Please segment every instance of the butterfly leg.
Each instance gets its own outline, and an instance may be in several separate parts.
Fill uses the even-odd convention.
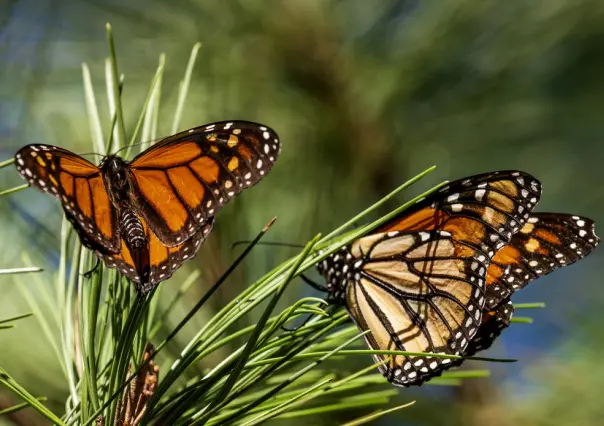
[[[301,324],[297,326],[292,328],[288,328],[284,326],[280,326],[282,330],[288,332],[294,332],[303,327],[304,327],[313,316],[314,314],[313,315],[312,313],[307,315],[307,317]],[[334,305],[329,305],[325,311],[330,317],[331,315],[331,309]]]
[[[84,278],[89,279],[91,278],[93,273],[97,270],[100,265],[100,260],[97,256],[95,264],[92,269],[84,273],[83,276]]]
[[[301,273],[300,277],[304,282],[308,284],[312,287],[321,292],[327,293],[328,291],[327,287],[313,281]]]
[[[300,276],[301,279],[312,287],[319,291],[324,292],[328,292],[328,289],[324,286],[313,281],[307,277],[303,273]],[[309,314],[305,320],[299,325],[295,327],[291,328],[286,327],[281,325],[281,329],[287,332],[292,332],[296,331],[307,324],[314,314]]]
[[[302,273],[300,276],[301,279],[312,287],[319,291],[324,292],[328,292],[328,289],[324,286],[313,281],[304,275]],[[292,332],[297,330],[302,327],[311,319],[314,314],[309,314],[302,324],[291,329],[281,325],[281,329],[287,332]]]
[[[288,332],[294,332],[303,327],[304,327],[313,316],[314,314],[310,313],[312,314],[308,314],[306,318],[300,325],[290,328],[283,326],[280,327],[283,331]]]

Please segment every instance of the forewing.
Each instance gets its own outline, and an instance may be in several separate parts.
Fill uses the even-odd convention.
[[[132,195],[141,214],[162,243],[169,246],[177,245],[191,236],[231,199],[243,190],[255,184],[270,171],[280,152],[280,143],[277,135],[272,129],[259,124],[241,121],[231,121],[210,124],[177,134],[148,149],[133,160],[130,167],[130,179],[134,189]]]
[[[98,167],[79,156],[67,150],[53,146],[37,144],[21,148],[15,155],[15,162],[18,172],[33,186],[56,197],[61,201],[67,217],[77,231],[84,245],[93,249],[111,253],[119,251],[119,234],[116,209],[112,206],[100,169]]]
[[[589,254],[601,240],[595,233],[593,220],[576,215],[553,213],[534,213],[520,231],[513,235],[512,242],[498,251],[493,258],[487,273],[487,308],[492,309],[514,292],[524,287],[531,281],[549,273],[556,269],[573,263]]]
[[[209,219],[190,239],[179,245],[171,247],[164,246],[154,234],[150,231],[149,227],[145,226],[145,230],[149,243],[149,262],[150,268],[149,279],[147,283],[141,283],[141,277],[138,275],[134,261],[125,241],[121,241],[121,251],[117,254],[109,255],[102,252],[96,252],[97,256],[104,261],[108,267],[117,269],[135,283],[138,291],[143,295],[147,293],[162,281],[166,280],[187,260],[195,257],[199,249],[212,229],[213,223],[213,218]]]
[[[353,269],[346,291],[346,303],[350,314],[361,330],[371,330],[366,336],[367,343],[374,349],[449,354],[459,355],[474,336],[481,322],[484,303],[484,281],[488,258],[475,249],[456,239],[447,231],[434,230],[425,232],[414,233],[393,231],[362,238],[351,246],[352,261],[350,265]],[[397,355],[379,369],[392,384],[399,386],[417,385],[441,373],[445,369],[450,367],[452,358],[445,358]],[[377,355],[376,360],[381,361],[385,356]]]
[[[375,232],[402,231],[426,231],[434,229],[444,230],[456,235],[464,235],[464,240],[489,257],[511,240],[513,234],[519,231],[528,219],[531,212],[539,200],[541,192],[541,183],[531,175],[518,171],[499,171],[474,176],[452,182],[444,186],[380,228]]]

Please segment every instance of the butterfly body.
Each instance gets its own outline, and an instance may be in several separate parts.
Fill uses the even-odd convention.
[[[118,238],[123,239],[133,259],[134,268],[142,283],[148,282],[150,270],[149,259],[149,240],[141,220],[141,215],[133,201],[132,184],[129,174],[129,162],[116,155],[105,157],[99,167],[111,203],[117,212],[118,224],[117,230]],[[109,252],[118,255],[118,250]],[[100,249],[97,247],[90,247],[94,249]]]
[[[89,248],[110,267],[118,269],[135,283],[138,291],[143,294],[168,277],[187,260],[195,256],[212,227],[215,214],[231,199],[243,190],[259,181],[272,167],[280,151],[280,143],[274,130],[260,124],[242,121],[213,123],[188,130],[162,140],[129,161],[115,155],[108,156],[97,166],[70,151],[55,146],[36,144],[23,147],[15,155],[16,170],[33,186],[58,198],[61,202],[67,218],[73,225],[83,245]]]

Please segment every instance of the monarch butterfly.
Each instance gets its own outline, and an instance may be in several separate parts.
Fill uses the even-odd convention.
[[[194,256],[212,228],[214,215],[232,198],[244,189],[257,183],[272,167],[280,152],[279,138],[273,130],[260,124],[242,121],[224,121],[200,126],[164,139],[143,152],[129,162],[115,155],[107,156],[98,167],[70,151],[54,146],[36,144],[23,147],[15,154],[15,162],[18,172],[32,185],[60,199],[66,216],[76,229],[83,245],[89,248],[111,268],[116,268],[134,282],[138,291],[144,295],[160,282],[168,278],[184,262]]]
[[[518,171],[503,171],[479,175],[450,183],[389,222],[370,235],[361,238],[325,259],[318,267],[326,280],[330,300],[344,304],[360,329],[370,331],[365,340],[373,349],[436,353],[469,356],[490,346],[493,341],[510,322],[514,310],[508,296],[535,278],[586,255],[600,241],[593,231],[593,221],[576,216],[546,213],[529,215],[540,198],[541,185],[534,177]],[[419,385],[452,366],[462,364],[460,359],[410,356],[395,356],[378,368],[387,380],[397,386]],[[375,355],[376,361],[384,361],[385,356]]]
[[[325,277],[330,301],[344,304],[353,320],[362,331],[370,330],[364,339],[372,349],[461,355],[481,327],[486,298],[486,272],[491,259],[526,223],[541,194],[541,184],[533,177],[520,171],[502,171],[478,175],[449,183],[370,234],[357,240],[328,257],[318,265],[319,272]],[[397,386],[420,384],[449,367],[454,359],[448,358],[395,355],[378,368],[388,381]],[[375,361],[384,361],[384,355],[374,355]]]

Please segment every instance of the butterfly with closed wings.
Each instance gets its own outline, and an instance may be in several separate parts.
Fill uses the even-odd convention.
[[[134,282],[139,293],[146,294],[160,282],[168,278],[187,260],[195,256],[199,248],[212,228],[214,216],[231,198],[260,180],[270,171],[280,152],[280,144],[277,134],[271,129],[260,124],[242,121],[226,121],[204,125],[169,137],[150,147],[129,162],[116,155],[107,156],[98,167],[85,159],[67,150],[55,146],[35,144],[23,147],[14,155],[18,173],[32,185],[60,199],[66,215],[76,230],[83,245],[90,249],[111,268],[116,268]]]
[[[325,278],[330,301],[344,304],[353,320],[362,331],[370,330],[365,339],[372,349],[460,355],[478,331],[486,301],[486,271],[494,254],[511,240],[512,236],[523,227],[540,197],[541,185],[533,176],[517,171],[504,171],[479,175],[449,183],[376,230],[331,255],[318,265],[319,271]],[[393,385],[404,386],[422,383],[449,366],[453,358],[396,355],[380,367],[381,372]],[[383,361],[385,356],[375,355],[376,361]]]
[[[508,326],[513,310],[509,297],[511,292],[557,267],[568,264],[589,253],[598,240],[593,231],[593,222],[580,217],[551,214],[530,214],[540,198],[541,184],[533,177],[520,171],[501,171],[474,176],[450,183],[379,228],[329,256],[318,265],[319,272],[325,277],[329,301],[345,305],[351,317],[362,331],[369,331],[365,338],[371,349],[434,353],[468,356],[488,347],[504,328]],[[428,357],[395,355],[378,368],[387,380],[397,386],[419,385],[454,365],[460,364],[459,359],[444,357]],[[383,362],[388,356],[374,355],[376,361]]]

